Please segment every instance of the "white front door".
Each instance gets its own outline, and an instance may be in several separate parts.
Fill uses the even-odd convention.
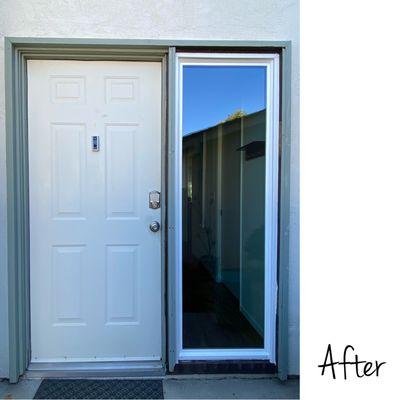
[[[161,233],[149,231],[149,223],[161,220],[161,210],[149,208],[149,191],[161,191],[161,66],[160,62],[58,61],[30,60],[28,65],[29,160],[30,263],[31,329],[31,362],[76,361],[161,360]]]

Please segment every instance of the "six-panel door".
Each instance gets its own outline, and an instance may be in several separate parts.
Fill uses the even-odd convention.
[[[157,62],[123,62],[59,61],[30,60],[28,65],[29,160],[31,340],[32,361],[160,360],[161,353],[161,234],[150,231],[149,223],[161,220],[161,210],[149,208],[149,192],[161,189],[161,65]]]

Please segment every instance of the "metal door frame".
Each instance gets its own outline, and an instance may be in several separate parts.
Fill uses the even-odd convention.
[[[163,247],[162,257],[163,273],[163,323],[163,361],[172,372],[178,360],[175,349],[175,311],[174,302],[176,286],[173,268],[177,257],[174,251],[175,190],[177,179],[177,155],[174,150],[175,114],[175,56],[177,50],[205,52],[215,51],[236,52],[279,52],[281,59],[280,147],[278,269],[277,365],[278,374],[281,379],[286,379],[288,359],[288,286],[290,195],[291,77],[291,41],[177,40],[139,40],[39,38],[5,37],[6,146],[7,200],[7,252],[8,298],[9,382],[18,382],[19,376],[25,373],[30,359],[29,262],[29,202],[27,120],[27,72],[26,63],[27,59],[62,60],[162,61],[163,77],[162,102],[163,106],[162,131],[163,167],[162,193],[163,205],[162,223],[165,228],[162,235]],[[126,369],[115,364],[111,368],[79,370],[81,375],[89,374],[134,373],[134,367]],[[139,365],[135,372],[141,375],[150,371]],[[60,376],[53,366],[49,366],[49,374]]]

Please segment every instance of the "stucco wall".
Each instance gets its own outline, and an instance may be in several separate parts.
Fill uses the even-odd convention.
[[[7,319],[6,227],[6,198],[5,143],[4,70],[4,36],[105,38],[196,39],[291,40],[293,43],[292,110],[292,168],[291,221],[291,254],[289,291],[290,295],[289,326],[289,340],[290,374],[299,373],[299,188],[299,39],[298,0],[117,0],[0,0],[0,188],[0,377],[7,376],[8,354]]]

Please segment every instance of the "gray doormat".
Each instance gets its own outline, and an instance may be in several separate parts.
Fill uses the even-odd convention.
[[[39,387],[34,398],[37,399],[163,399],[163,389],[162,380],[156,379],[137,380],[119,379],[104,380],[88,379],[44,379]]]

